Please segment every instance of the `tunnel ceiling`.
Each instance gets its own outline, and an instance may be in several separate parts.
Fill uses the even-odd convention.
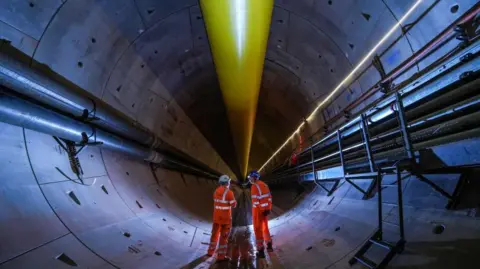
[[[173,99],[237,176],[239,169],[212,59],[201,11],[197,0],[67,0],[46,0],[42,1],[1,1],[0,8],[8,11],[1,14],[0,25],[6,38],[27,54],[93,94],[101,98],[153,130],[168,137],[191,130],[186,127],[174,130],[168,127],[168,120],[177,121],[178,110],[171,104]],[[336,86],[368,50],[415,1],[374,0],[277,0],[274,7],[249,166],[258,168],[313,109],[318,101]],[[456,1],[433,1],[424,1],[413,18],[430,7],[445,19],[437,21],[433,15],[422,21],[417,30],[406,37],[399,39],[388,53],[382,56],[387,72],[404,60],[442,29],[477,1],[472,0]],[[370,70],[359,80],[353,83],[345,93],[314,120],[320,128],[326,116],[335,113],[377,81],[379,77],[375,71]],[[455,11],[451,8],[457,1],[459,5]],[[166,109],[169,119],[162,119]]]

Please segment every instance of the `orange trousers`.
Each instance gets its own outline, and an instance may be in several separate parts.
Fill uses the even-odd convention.
[[[259,251],[264,249],[264,243],[266,242],[268,243],[272,241],[268,225],[268,216],[264,216],[262,211],[255,209],[254,208],[252,213],[253,217],[253,223],[255,236],[256,240],[257,250],[260,250]]]
[[[213,256],[218,243],[217,258],[218,259],[225,259],[226,257],[228,240],[231,229],[231,224],[223,224],[213,223],[210,243],[208,251],[208,255]]]

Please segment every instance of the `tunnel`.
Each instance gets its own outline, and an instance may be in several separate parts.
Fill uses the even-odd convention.
[[[273,195],[273,207],[269,222],[275,250],[257,259],[252,230],[250,188],[241,167],[220,85],[200,1],[191,0],[1,0],[0,9],[0,269],[41,268],[439,268],[477,268],[480,249],[480,186],[478,176],[480,160],[480,130],[478,125],[480,102],[479,58],[480,4],[475,0],[274,0],[248,164],[249,169],[260,170]],[[213,194],[220,174],[230,175],[238,206],[234,211],[228,250],[231,261],[225,265],[205,256],[212,231]]]

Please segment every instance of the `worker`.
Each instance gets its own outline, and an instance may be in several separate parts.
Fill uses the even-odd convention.
[[[270,234],[268,224],[268,216],[270,215],[272,207],[272,197],[268,186],[264,182],[260,180],[260,175],[257,171],[253,171],[249,173],[248,178],[251,184],[252,210],[253,223],[258,255],[259,258],[265,258],[264,247],[264,243],[267,242],[267,248],[268,252],[272,252],[273,250],[272,240]]]
[[[232,225],[232,217],[231,208],[236,207],[237,203],[233,193],[230,189],[230,183],[231,179],[226,175],[222,175],[219,179],[219,185],[216,189],[213,196],[214,202],[213,224],[210,243],[208,250],[207,256],[213,256],[217,247],[217,244],[219,244],[217,252],[217,262],[227,261],[227,244]]]

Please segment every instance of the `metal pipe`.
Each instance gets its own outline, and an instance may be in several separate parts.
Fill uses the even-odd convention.
[[[402,89],[402,93],[406,95],[403,98],[404,107],[409,107],[426,97],[440,91],[458,81],[460,74],[466,71],[476,71],[480,70],[480,59],[477,57],[471,61],[470,65],[465,65],[461,67],[456,66],[463,64],[461,58],[469,54],[475,55],[480,52],[480,42],[476,42],[471,48],[467,49],[449,62],[443,66],[431,71],[423,77],[413,82]],[[369,116],[368,125],[372,124],[372,122],[378,122],[393,114],[393,110],[388,106],[395,101],[395,95],[390,95],[374,107],[364,113]],[[360,115],[356,117],[339,128],[344,136],[348,136],[361,130],[361,126],[357,122],[361,119]],[[328,146],[329,145],[335,142],[335,130],[319,141],[313,144],[311,147],[315,147],[325,142]],[[455,67],[457,68],[434,83],[430,80],[440,75]],[[428,87],[419,87],[422,85],[426,85],[428,81],[432,84]],[[299,156],[311,148],[308,147],[298,155]]]
[[[78,120],[87,123],[87,126],[95,126],[119,136],[117,138],[126,143],[137,146],[136,143],[154,149],[158,149],[163,142],[160,138],[134,121],[128,118],[104,102],[73,87],[67,86],[50,78],[46,75],[32,69],[28,66],[12,57],[0,51],[0,85],[12,90],[41,104],[57,110]],[[193,160],[186,159],[178,155],[173,148],[163,143],[162,149],[175,156],[169,156],[169,161],[180,158],[184,161],[177,160],[176,162],[195,170],[210,171],[205,173],[209,176],[216,172]],[[120,145],[117,143],[110,143],[111,146]],[[123,137],[132,140],[132,142],[124,140]],[[97,130],[97,135],[103,131]],[[107,136],[112,138],[117,136],[109,135]],[[109,143],[110,139],[104,142]]]
[[[415,129],[412,135],[420,137],[428,137],[430,133],[436,130],[437,134],[440,134],[446,130],[445,126],[448,125],[452,127],[460,127],[465,124],[461,123],[470,120],[468,119],[476,120],[476,113],[463,116],[463,113],[474,110],[479,106],[480,100],[478,95],[468,99],[457,103],[444,109],[443,109],[436,113],[432,113],[423,117],[419,118],[408,125],[408,128]],[[384,133],[379,134],[369,140],[372,143],[378,142],[390,137],[397,135],[402,131],[396,127],[394,130],[390,130]],[[315,163],[330,159],[341,154],[338,150],[314,160]],[[359,149],[366,144],[363,141],[343,149],[344,153]],[[308,162],[299,165],[294,169],[298,169],[309,165],[312,163]],[[376,151],[387,146],[377,145],[375,147]],[[291,172],[293,168],[282,172],[282,174]],[[477,85],[477,82],[472,82],[469,87]],[[451,120],[448,119],[455,116],[456,117],[460,116],[461,117]],[[394,139],[388,142],[390,143],[397,144]]]
[[[0,121],[10,124],[29,129],[75,142],[84,145],[93,143],[103,148],[125,153],[134,157],[140,158],[148,162],[159,163],[163,160],[163,156],[157,152],[146,147],[141,146],[96,128],[82,122],[74,120],[66,116],[57,113],[9,94],[4,91],[0,91]]]
[[[435,146],[445,144],[456,141],[463,140],[475,137],[480,137],[480,128],[476,128],[469,130],[465,131],[451,134],[437,138],[417,143],[414,143],[415,148],[421,149]],[[388,151],[379,153],[377,158],[382,158],[388,155],[390,156],[402,153],[403,148],[398,148],[394,149]],[[289,174],[278,177],[275,177],[275,179],[279,179],[291,177],[295,176],[296,174]],[[327,166],[322,167],[322,169],[328,169],[336,166],[332,164]],[[350,162],[360,162],[363,158],[358,158],[354,160],[350,160]],[[363,167],[367,167],[368,163],[366,162],[359,164]],[[301,171],[297,174],[308,174],[309,172]],[[356,164],[356,167],[352,167],[350,164],[349,168],[356,168],[360,166]]]
[[[431,79],[435,76],[437,76],[446,71],[450,67],[454,67],[449,65],[457,64],[462,62],[460,59],[469,53],[478,53],[478,43],[480,42],[476,42],[477,45],[474,45],[473,48],[463,52],[462,54],[456,57],[457,61],[453,62],[453,61],[434,70],[423,76],[422,79],[415,80],[414,82],[410,83],[410,87],[406,86],[407,89],[402,92],[408,92],[420,87],[424,83]],[[344,111],[349,111],[372,95],[377,92],[380,88],[374,86],[367,91],[358,98],[342,110]],[[466,21],[470,19],[478,13],[480,9],[480,5],[478,3],[476,6],[462,16],[457,20],[462,22]],[[335,130],[328,135],[310,147],[314,147],[326,140],[335,136]],[[356,117],[355,119],[348,122],[344,124],[341,128],[345,129],[352,125],[352,122],[355,122],[360,117]],[[328,121],[331,122],[339,119],[339,117],[335,117],[331,119]],[[298,155],[301,155],[310,149],[308,147]],[[428,44],[421,49],[421,50],[425,49]],[[344,115],[341,112],[336,115]],[[434,39],[438,38],[443,34],[441,34]],[[455,22],[451,24],[456,26]],[[379,105],[374,108],[378,109]],[[358,132],[359,129],[353,130]],[[418,83],[423,79],[422,83]],[[385,117],[382,115],[381,119]],[[405,106],[409,106],[406,103]],[[415,53],[412,57],[416,55]]]
[[[477,3],[474,7],[453,22],[438,35],[423,47],[419,50],[397,67],[393,70],[383,79],[376,85],[378,85],[392,80],[405,70],[410,67],[414,64],[425,55],[429,52],[454,30],[455,27],[459,24],[461,24],[473,18],[480,10],[480,4]],[[354,101],[345,107],[343,111],[339,113],[340,115],[344,111],[349,111],[370,97],[381,89],[380,87],[372,87],[358,98]]]
[[[133,140],[145,146],[155,148],[161,143],[161,139],[157,137],[152,133],[135,122],[127,118],[117,111],[102,101],[96,98],[87,96],[76,89],[64,85],[51,79],[35,70],[32,69],[23,63],[9,56],[4,53],[0,53],[0,84],[23,95],[63,112],[69,114],[78,119],[89,122],[106,130]]]
[[[380,83],[384,83],[390,81],[401,74],[401,73],[414,64],[420,59],[424,56],[436,46],[445,38],[452,33],[456,26],[464,23],[475,17],[480,11],[480,4],[478,3],[468,11],[458,18],[453,22],[438,35],[423,47],[417,51],[410,57],[400,65],[390,72]]]

